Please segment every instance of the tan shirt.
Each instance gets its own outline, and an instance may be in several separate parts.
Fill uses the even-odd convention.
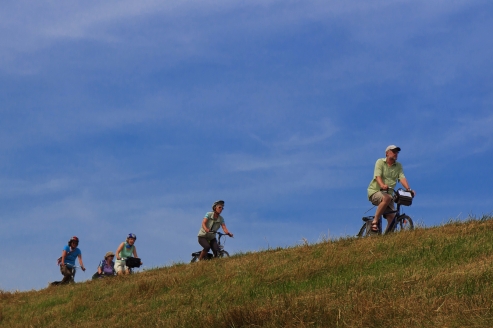
[[[204,217],[205,218],[207,219],[206,226],[209,230],[219,231],[218,230],[221,226],[221,225],[225,223],[224,218],[220,215],[219,214],[218,218],[214,219],[214,212],[207,212]],[[215,233],[208,233],[201,227],[200,231],[199,229],[198,237],[206,237],[206,239],[211,240],[215,238]]]

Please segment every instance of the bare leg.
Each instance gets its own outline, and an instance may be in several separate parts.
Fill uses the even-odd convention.
[[[383,231],[386,231],[387,230],[389,226],[396,214],[397,213],[390,213],[392,214],[388,214],[384,217],[387,219],[387,226],[385,230]]]
[[[373,222],[372,220],[372,225],[378,224],[380,218],[383,214],[391,202],[393,198],[389,195],[384,193],[383,196],[382,200],[378,206],[375,215]],[[391,215],[387,215],[386,217],[389,223],[390,223],[393,217],[389,220],[388,217]]]
[[[203,250],[202,250],[199,256],[199,259],[198,260],[200,261],[204,259],[205,256],[206,258],[206,256],[208,252],[209,251]]]

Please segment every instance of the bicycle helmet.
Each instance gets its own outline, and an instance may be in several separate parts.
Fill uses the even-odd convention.
[[[217,200],[219,201],[215,201],[212,206],[212,210],[215,211],[216,206],[219,205],[223,206],[224,207],[225,202],[222,200]]]
[[[127,235],[127,239],[131,238],[135,240],[137,239],[136,235],[132,233],[130,233]]]
[[[70,245],[73,241],[77,242],[78,245],[79,241],[78,237],[74,236],[68,241],[68,245],[70,246]]]

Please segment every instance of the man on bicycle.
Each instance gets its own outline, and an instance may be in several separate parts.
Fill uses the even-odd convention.
[[[226,226],[224,219],[220,214],[221,214],[224,208],[224,200],[219,200],[214,202],[212,206],[212,212],[207,212],[204,217],[202,221],[201,228],[198,234],[198,242],[203,248],[199,256],[199,261],[205,258],[211,247],[215,258],[217,255],[218,250],[219,252],[219,247],[216,238],[216,232],[221,226],[224,232],[224,233],[233,238],[233,234],[229,232]]]
[[[407,191],[411,192],[414,196],[415,192],[410,187],[404,174],[401,163],[396,161],[401,148],[394,145],[389,145],[386,149],[385,153],[386,157],[377,160],[375,166],[373,178],[368,188],[368,197],[371,203],[377,207],[374,219],[371,226],[371,232],[378,233],[379,231],[378,225],[380,218],[385,212],[394,211],[394,205],[392,192],[389,188],[393,189],[398,181],[402,184]],[[385,217],[389,223],[393,220],[395,213],[385,214]]]

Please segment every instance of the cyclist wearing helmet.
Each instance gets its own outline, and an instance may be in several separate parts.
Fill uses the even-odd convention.
[[[119,246],[117,250],[116,249],[117,258],[115,262],[115,270],[118,275],[129,274],[131,269],[126,266],[125,259],[131,257],[139,258],[138,257],[136,248],[134,244],[136,240],[136,235],[132,233],[127,235],[126,242],[122,242]]]
[[[215,257],[217,256],[217,252],[219,249],[216,238],[215,232],[221,227],[227,236],[233,237],[233,234],[229,232],[227,228],[223,217],[220,215],[224,208],[224,200],[219,200],[214,202],[212,206],[212,212],[207,212],[203,218],[201,228],[198,234],[198,240],[199,244],[203,247],[203,249],[199,257],[199,261],[203,259],[207,254],[211,248]]]
[[[75,271],[75,261],[77,257],[81,268],[85,272],[85,268],[82,259],[82,255],[80,249],[77,247],[79,243],[78,237],[74,236],[68,241],[68,245],[63,248],[62,253],[60,265],[60,273],[64,276],[60,284],[66,284],[74,281]]]

